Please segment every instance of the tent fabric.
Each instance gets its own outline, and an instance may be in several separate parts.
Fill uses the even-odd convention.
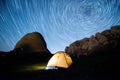
[[[64,52],[58,52],[54,54],[49,61],[47,65],[47,67],[54,67],[55,66],[56,67],[67,68],[72,64],[72,60],[68,54]]]

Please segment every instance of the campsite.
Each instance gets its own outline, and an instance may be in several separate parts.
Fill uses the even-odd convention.
[[[54,55],[49,61],[47,65],[46,69],[56,69],[59,68],[57,69],[62,68],[69,68],[72,64],[72,60],[68,54],[64,52],[56,52]]]
[[[96,33],[96,35],[89,38],[85,38],[81,40],[73,42],[68,46],[66,47],[64,51],[57,51],[57,52],[53,54],[48,50],[47,45],[44,39],[40,33],[36,32],[29,33],[24,36],[18,42],[13,50],[6,52],[1,51],[0,54],[0,80],[10,80],[8,79],[15,80],[120,80],[119,74],[120,70],[120,26],[115,26],[117,27],[113,27],[109,30],[104,31],[101,33]]]
[[[0,80],[120,80],[120,0],[0,0]]]
[[[95,55],[89,56],[81,56],[80,58],[76,58],[72,57],[73,62],[71,66],[70,67],[66,69],[67,68],[52,69],[48,70],[44,69],[47,67],[48,62],[50,58],[46,60],[40,61],[39,62],[40,57],[38,60],[38,54],[35,58],[35,55],[33,60],[33,57],[31,62],[31,58],[29,55],[29,58],[25,58],[25,55],[23,59],[21,56],[22,60],[19,57],[19,62],[17,57],[16,61],[17,60],[16,62],[10,63],[12,62],[10,62],[6,64],[0,66],[0,79],[7,80],[5,79],[20,80],[36,80],[40,79],[45,80],[76,80],[74,79],[83,80],[101,80],[101,79],[106,80],[106,79],[109,80],[117,79],[120,77],[117,75],[114,76],[115,73],[116,75],[118,71],[119,73],[119,63],[116,62],[119,60],[120,55],[118,54],[115,55],[111,54],[112,55],[96,56]],[[23,61],[26,60],[26,62]],[[11,58],[13,58],[12,56]],[[14,65],[12,64],[14,63]],[[15,58],[14,59],[15,61]]]

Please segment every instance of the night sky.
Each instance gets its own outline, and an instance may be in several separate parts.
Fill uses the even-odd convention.
[[[71,43],[77,40],[79,40],[86,37],[89,37],[97,32],[100,32],[104,30],[109,29],[112,27],[110,26],[120,25],[120,0],[0,0],[0,51],[9,51],[13,49],[16,44],[25,34],[36,31],[41,33],[43,36],[47,44],[48,49],[53,53],[57,52],[58,51],[63,51],[67,45],[68,46]]]

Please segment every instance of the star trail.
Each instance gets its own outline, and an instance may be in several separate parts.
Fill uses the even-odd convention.
[[[97,32],[100,32],[107,29],[111,28],[111,26],[120,25],[120,0],[0,0],[0,51],[9,51],[13,49],[15,45],[25,34],[36,31],[42,34],[47,44],[48,49],[53,53],[57,51],[63,51],[67,45],[68,46],[71,43],[77,40],[79,40],[85,37],[89,37]]]

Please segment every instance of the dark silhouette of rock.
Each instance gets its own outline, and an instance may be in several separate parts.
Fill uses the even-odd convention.
[[[115,26],[113,27],[109,30],[106,30],[100,33],[96,33],[94,37],[93,35],[89,38],[85,38],[81,40],[76,41],[71,44],[65,48],[65,52],[71,55],[72,56],[74,56],[79,57],[83,55],[98,54],[102,54],[100,55],[105,54],[112,54],[114,53],[115,55],[116,50],[118,54],[120,51],[120,26]]]
[[[11,64],[19,64],[28,63],[43,62],[48,61],[51,56],[52,56],[51,52],[47,49],[47,46],[45,41],[43,37],[40,33],[36,32],[32,32],[34,33],[29,33],[24,36],[23,37],[20,41],[19,40],[14,49],[15,50],[12,50],[8,52],[4,53],[6,52],[2,53],[4,52],[0,52],[0,62],[4,62],[3,61],[6,63]]]
[[[93,80],[120,80],[118,72],[119,74],[120,70],[120,62],[119,64],[120,58],[120,34],[120,28],[118,25],[117,27],[113,27],[109,30],[106,30],[100,33],[96,33],[96,35],[89,38],[85,38],[81,40],[79,40],[71,44],[70,46],[66,47],[66,49],[65,51],[69,54],[72,58],[73,63],[69,69],[61,70],[63,69],[53,70],[46,70],[28,71],[21,71],[19,72],[18,68],[20,68],[20,71],[23,65],[23,69],[26,64],[27,64],[29,68],[31,64],[32,65],[37,63],[41,64],[41,62],[43,63],[47,63],[51,56],[47,57],[45,56],[49,54],[49,50],[47,54],[46,55],[46,51],[43,52],[43,50],[35,50],[39,48],[37,48],[32,45],[35,42],[31,42],[31,38],[29,39],[25,39],[24,38],[23,42],[18,44],[20,45],[12,51],[5,53],[7,52],[0,52],[0,60],[2,60],[0,64],[0,73],[1,71],[0,79],[3,80],[11,79],[15,80],[22,79],[20,80],[32,79],[36,80],[40,79],[47,80],[67,80],[71,79],[73,80],[77,79]],[[28,45],[27,40],[30,40],[29,43]],[[43,39],[40,39],[41,43],[42,42],[41,40]],[[106,54],[107,52],[107,55],[103,55]],[[23,43],[24,41],[25,43],[24,42],[24,46]],[[45,45],[43,46],[42,44],[43,48]],[[24,40],[26,40],[26,43],[25,41]],[[31,52],[28,51],[30,50]],[[96,55],[91,55],[94,54]],[[74,57],[71,56],[76,56]]]
[[[29,53],[38,52],[42,53],[46,53],[50,54],[50,52],[47,48],[46,42],[45,41],[43,37],[40,33],[36,32],[32,32],[34,33],[30,33],[26,34],[20,41],[19,40],[14,49],[14,52],[18,51],[16,52]]]

